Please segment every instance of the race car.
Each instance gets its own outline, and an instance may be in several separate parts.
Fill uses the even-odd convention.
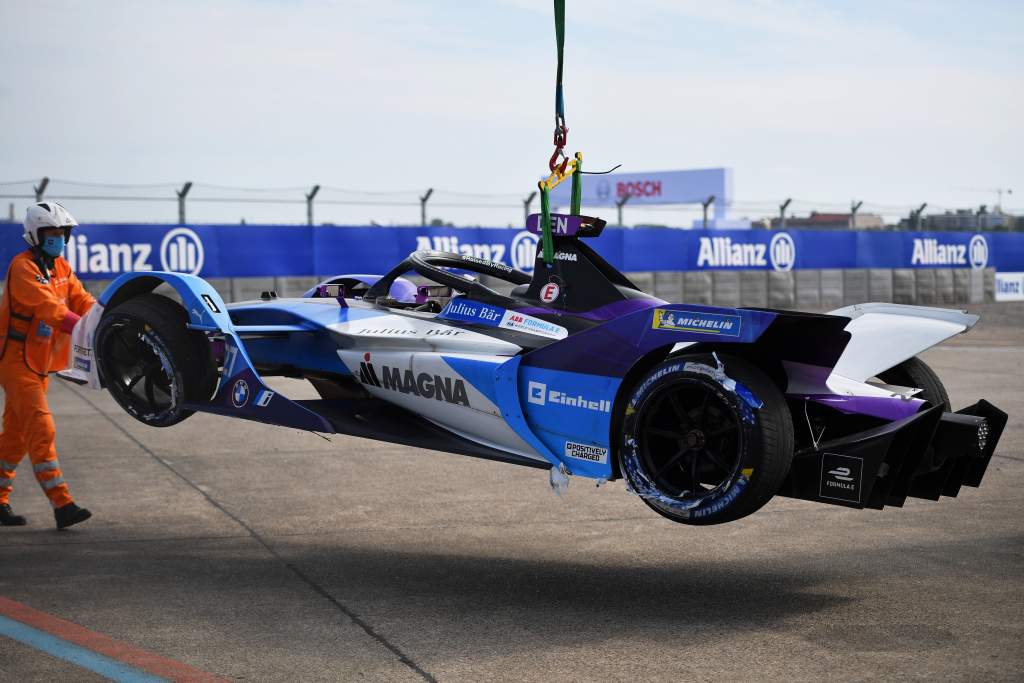
[[[280,298],[268,291],[258,300],[226,304],[210,284],[195,276],[171,272],[129,272],[112,283],[74,333],[74,372],[97,388],[105,387],[123,410],[150,427],[171,427],[198,411],[323,433],[338,433],[549,470],[552,487],[561,492],[574,475],[599,482],[624,478],[628,489],[659,514],[682,524],[705,525],[737,520],[763,507],[775,494],[854,508],[901,507],[909,496],[934,500],[980,484],[1008,416],[983,400],[954,412],[940,379],[916,354],[972,327],[979,318],[958,310],[867,303],[824,314],[670,303],[643,292],[584,241],[600,235],[606,223],[595,217],[555,214],[552,255],[538,254],[532,274],[466,254],[417,250],[384,275],[342,275],[320,283],[300,298]],[[308,380],[321,398],[294,401],[266,383],[271,376]],[[540,234],[540,217],[530,216],[527,229]]]

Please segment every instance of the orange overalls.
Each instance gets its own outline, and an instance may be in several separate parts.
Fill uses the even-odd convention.
[[[70,332],[78,318],[85,314],[94,302],[63,257],[55,258],[51,269],[29,249],[13,258],[7,274],[5,290],[0,305],[0,384],[4,391],[3,429],[0,435],[0,504],[7,503],[15,476],[15,468],[28,451],[36,479],[55,508],[71,503],[72,499],[60,470],[55,447],[55,425],[46,400],[48,381],[47,373],[64,369],[68,364]]]

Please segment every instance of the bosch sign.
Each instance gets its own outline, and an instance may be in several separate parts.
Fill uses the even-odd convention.
[[[621,199],[627,196],[631,198],[654,197],[662,197],[662,184],[660,180],[640,180],[642,181],[622,182],[616,182],[616,194],[617,198]]]

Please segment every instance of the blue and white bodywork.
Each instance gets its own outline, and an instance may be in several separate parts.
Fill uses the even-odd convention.
[[[651,493],[644,488],[660,472],[629,479],[629,486],[657,510],[682,522],[726,507],[766,469],[745,459],[768,427],[762,416],[770,408],[788,433],[786,466],[770,492],[856,508],[898,504],[907,496],[938,497],[965,483],[977,485],[1006,416],[983,402],[955,414],[919,388],[885,380],[885,374],[931,346],[971,328],[978,318],[960,312],[869,303],[827,315],[669,303],[643,293],[579,239],[600,232],[604,222],[589,218],[577,233],[558,235],[552,264],[539,257],[533,276],[469,256],[417,251],[387,274],[338,276],[313,288],[304,297],[285,299],[268,292],[259,300],[228,304],[200,277],[164,272],[131,273],[118,278],[101,296],[98,309],[75,330],[72,378],[106,386],[125,409],[145,423],[164,427],[199,411],[325,433],[341,433],[548,469],[555,473],[608,481],[628,474],[630,448],[649,470],[659,469],[643,451],[644,434],[670,431],[665,448],[685,454],[711,450],[717,429],[694,426],[716,414],[729,427],[730,406],[736,408],[737,443],[716,448],[738,451],[726,482],[698,472],[697,455],[672,456],[665,468],[691,471],[692,484]],[[937,459],[931,438],[941,429],[976,439],[983,422],[987,441],[972,450],[966,469],[957,453]],[[265,383],[272,376],[305,378],[319,391],[318,400],[292,400]],[[825,478],[852,479],[850,464],[831,466],[838,457],[857,464],[856,496],[828,496]],[[660,395],[677,411],[679,426],[663,429],[646,391]],[[700,405],[679,407],[690,385],[713,394]],[[170,286],[180,311],[175,314],[152,293],[160,285]],[[671,378],[685,392],[671,396],[659,387]],[[417,287],[401,276],[411,272],[431,283]],[[920,483],[943,467],[947,469],[940,483]],[[747,365],[759,368],[759,379],[744,379]],[[483,284],[497,279],[505,284],[503,293]],[[897,443],[912,431],[917,442]],[[905,480],[887,481],[893,469]],[[662,498],[684,502],[664,507]]]

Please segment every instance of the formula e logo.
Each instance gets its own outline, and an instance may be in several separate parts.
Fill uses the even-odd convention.
[[[989,251],[986,239],[981,235],[973,235],[969,243],[969,256],[970,264],[973,269],[984,269],[988,263]]]
[[[769,245],[769,257],[773,268],[777,271],[789,271],[793,268],[796,258],[796,251],[795,244],[791,236],[783,232],[773,235]]]
[[[250,391],[247,382],[242,379],[238,379],[233,386],[231,396],[233,405],[237,408],[242,408],[248,403]]]
[[[526,272],[532,272],[535,264],[538,244],[538,237],[528,231],[520,231],[513,238],[510,249],[512,266],[517,269]]]
[[[819,493],[820,497],[855,503],[860,503],[861,495],[863,462],[862,458],[831,453],[823,453]]]
[[[838,480],[845,482],[849,482],[853,481],[853,477],[849,476],[851,472],[850,468],[846,467],[838,467],[827,472]]]
[[[162,269],[168,271],[181,272],[196,275],[201,271],[204,261],[204,250],[201,240],[195,232],[188,228],[180,227],[167,232],[160,245],[160,258]]]

